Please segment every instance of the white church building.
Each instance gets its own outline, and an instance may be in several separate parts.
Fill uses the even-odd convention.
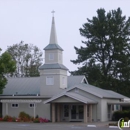
[[[129,104],[130,99],[127,97],[113,91],[109,90],[105,90],[89,84],[87,80],[84,75],[71,76],[67,76],[68,69],[63,64],[63,49],[58,45],[57,40],[55,25],[54,17],[52,17],[52,21],[50,39],[50,43],[44,48],[45,54],[45,62],[39,69],[40,73],[40,77],[30,77],[12,78],[8,78],[8,83],[5,88],[3,92],[0,96],[0,112],[3,116],[8,115],[15,117],[18,117],[19,113],[23,111],[34,117],[37,115],[40,117],[49,119],[53,122],[63,122],[68,121],[66,122],[75,121],[89,122],[98,121],[106,121],[111,120],[113,111],[120,110],[124,107]]]

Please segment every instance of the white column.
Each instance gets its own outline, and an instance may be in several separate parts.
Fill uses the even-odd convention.
[[[90,104],[89,107],[89,122],[92,122],[92,104]]]
[[[8,115],[8,103],[6,103],[6,115]]]
[[[60,104],[57,104],[57,116],[58,120],[56,121],[60,122],[61,111],[60,113],[61,110],[60,109]]]
[[[34,117],[35,119],[35,115],[36,107],[36,103],[34,103]]]
[[[88,118],[87,111],[87,104],[84,104],[84,122],[87,123],[88,122],[87,119]]]
[[[55,103],[52,103],[52,121],[54,124],[55,120]]]

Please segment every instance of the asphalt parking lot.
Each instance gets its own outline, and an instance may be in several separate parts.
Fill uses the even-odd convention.
[[[56,123],[57,124],[53,123],[55,124],[51,123],[37,123],[39,124],[35,123],[14,123],[0,122],[0,130],[118,130],[118,128],[108,128],[108,126],[96,127],[87,127],[87,125],[83,124],[85,125],[75,124],[77,123],[72,124],[66,123],[67,124],[58,123],[60,124]],[[127,130],[126,128],[125,130]]]

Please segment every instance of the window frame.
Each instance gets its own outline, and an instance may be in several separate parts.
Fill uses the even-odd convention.
[[[51,86],[54,85],[54,77],[53,76],[46,76],[46,85]],[[50,80],[48,78],[50,78],[53,79],[52,81],[50,82],[50,81],[47,81],[47,79]],[[51,82],[52,82],[52,83]]]
[[[19,106],[19,104],[18,103],[12,103],[11,106],[11,108],[18,108]],[[16,105],[17,104],[17,106],[13,106],[13,104]]]
[[[65,85],[65,77],[62,77],[62,85]]]
[[[69,105],[68,104],[64,104],[63,114],[64,118],[68,118],[69,117]],[[65,110],[65,106],[68,107],[67,109],[68,109],[67,113],[68,115],[66,117],[65,113],[66,115]]]
[[[29,108],[34,108],[34,103],[29,103],[29,107]],[[33,106],[31,107],[30,105],[33,104]],[[36,108],[36,103],[35,106]]]
[[[54,53],[49,53],[49,60],[54,60]]]

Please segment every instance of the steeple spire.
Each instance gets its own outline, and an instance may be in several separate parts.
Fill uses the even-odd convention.
[[[50,42],[48,43],[53,44],[58,44],[57,39],[56,31],[55,27],[55,23],[54,16],[55,11],[52,11],[53,16],[52,17],[52,22],[51,29],[50,38]]]

